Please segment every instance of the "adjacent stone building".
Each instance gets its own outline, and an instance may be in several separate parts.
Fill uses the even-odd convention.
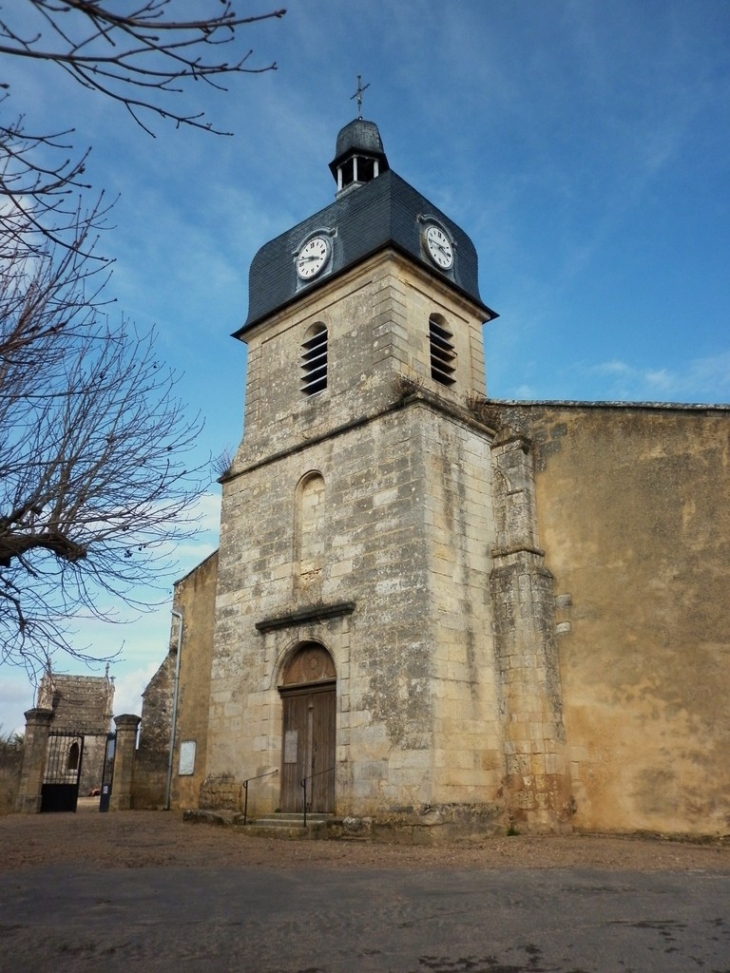
[[[730,409],[723,407],[501,402],[486,398],[481,326],[496,316],[479,294],[476,250],[465,232],[390,169],[376,125],[358,118],[340,132],[331,169],[338,186],[335,202],[261,248],[251,264],[248,319],[235,336],[248,344],[245,436],[223,482],[220,551],[177,585],[171,652],[146,692],[140,752],[169,754],[174,725],[171,803],[238,806],[246,779],[252,813],[308,810],[334,813],[379,835],[406,834],[416,839],[507,829],[633,831],[722,834],[730,831],[729,639],[724,618],[729,566]],[[138,803],[155,804],[149,787]]]
[[[52,711],[51,730],[55,733],[69,734],[64,742],[67,752],[62,762],[73,773],[80,767],[79,792],[82,796],[98,792],[101,785],[106,750],[107,736],[111,729],[114,693],[114,680],[108,674],[102,677],[57,674],[49,671],[44,674],[37,692],[37,709]]]
[[[209,695],[218,559],[217,552],[207,558],[193,571],[175,584],[173,604],[173,623],[167,655],[143,693],[142,729],[135,764],[134,804],[137,808],[194,807],[198,804],[200,788],[205,776],[208,714],[207,701]],[[173,712],[175,710],[175,733],[172,737]]]

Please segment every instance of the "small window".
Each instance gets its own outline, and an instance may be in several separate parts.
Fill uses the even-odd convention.
[[[307,336],[302,346],[302,353],[301,366],[302,370],[301,381],[301,390],[305,395],[310,396],[327,389],[327,373],[328,369],[327,354],[328,333],[325,324],[317,323],[307,332]]]
[[[431,374],[433,379],[445,385],[451,385],[455,383],[454,373],[456,369],[456,355],[453,344],[453,335],[446,326],[446,322],[441,315],[434,314],[429,318],[430,336]]]
[[[67,771],[77,771],[79,767],[80,749],[78,742],[74,742],[69,749],[68,755],[67,766]]]

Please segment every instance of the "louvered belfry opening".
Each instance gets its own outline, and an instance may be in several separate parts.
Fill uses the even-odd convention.
[[[312,326],[302,346],[302,354],[301,365],[302,369],[301,384],[301,389],[304,394],[310,396],[326,389],[328,368],[327,355],[328,332],[325,324],[319,323]]]
[[[433,314],[429,318],[431,362],[431,374],[433,379],[445,385],[451,385],[455,383],[456,357],[452,340],[454,335],[449,331],[443,318],[439,315]]]

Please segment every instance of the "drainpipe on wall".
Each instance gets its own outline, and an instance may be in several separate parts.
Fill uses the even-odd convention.
[[[175,673],[172,716],[171,721],[170,747],[166,788],[164,809],[169,810],[170,806],[175,743],[180,671],[183,629],[183,613],[173,609],[170,613],[178,619],[177,655]]]

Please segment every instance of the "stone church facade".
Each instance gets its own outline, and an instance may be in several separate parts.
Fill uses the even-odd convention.
[[[654,831],[718,835],[730,832],[730,741],[727,607],[730,458],[728,408],[618,404],[502,402],[486,398],[482,325],[496,316],[479,295],[476,250],[465,232],[390,169],[376,125],[358,118],[339,133],[332,171],[338,186],[334,203],[261,248],[251,265],[248,319],[235,336],[248,344],[245,436],[224,477],[219,552],[176,586],[172,649],[146,692],[140,746],[149,767],[173,746],[172,805],[240,807],[242,782],[249,779],[249,813],[314,810],[366,825],[376,836],[403,833],[426,840],[458,834],[526,830]],[[136,806],[160,804],[160,787],[140,764]]]

